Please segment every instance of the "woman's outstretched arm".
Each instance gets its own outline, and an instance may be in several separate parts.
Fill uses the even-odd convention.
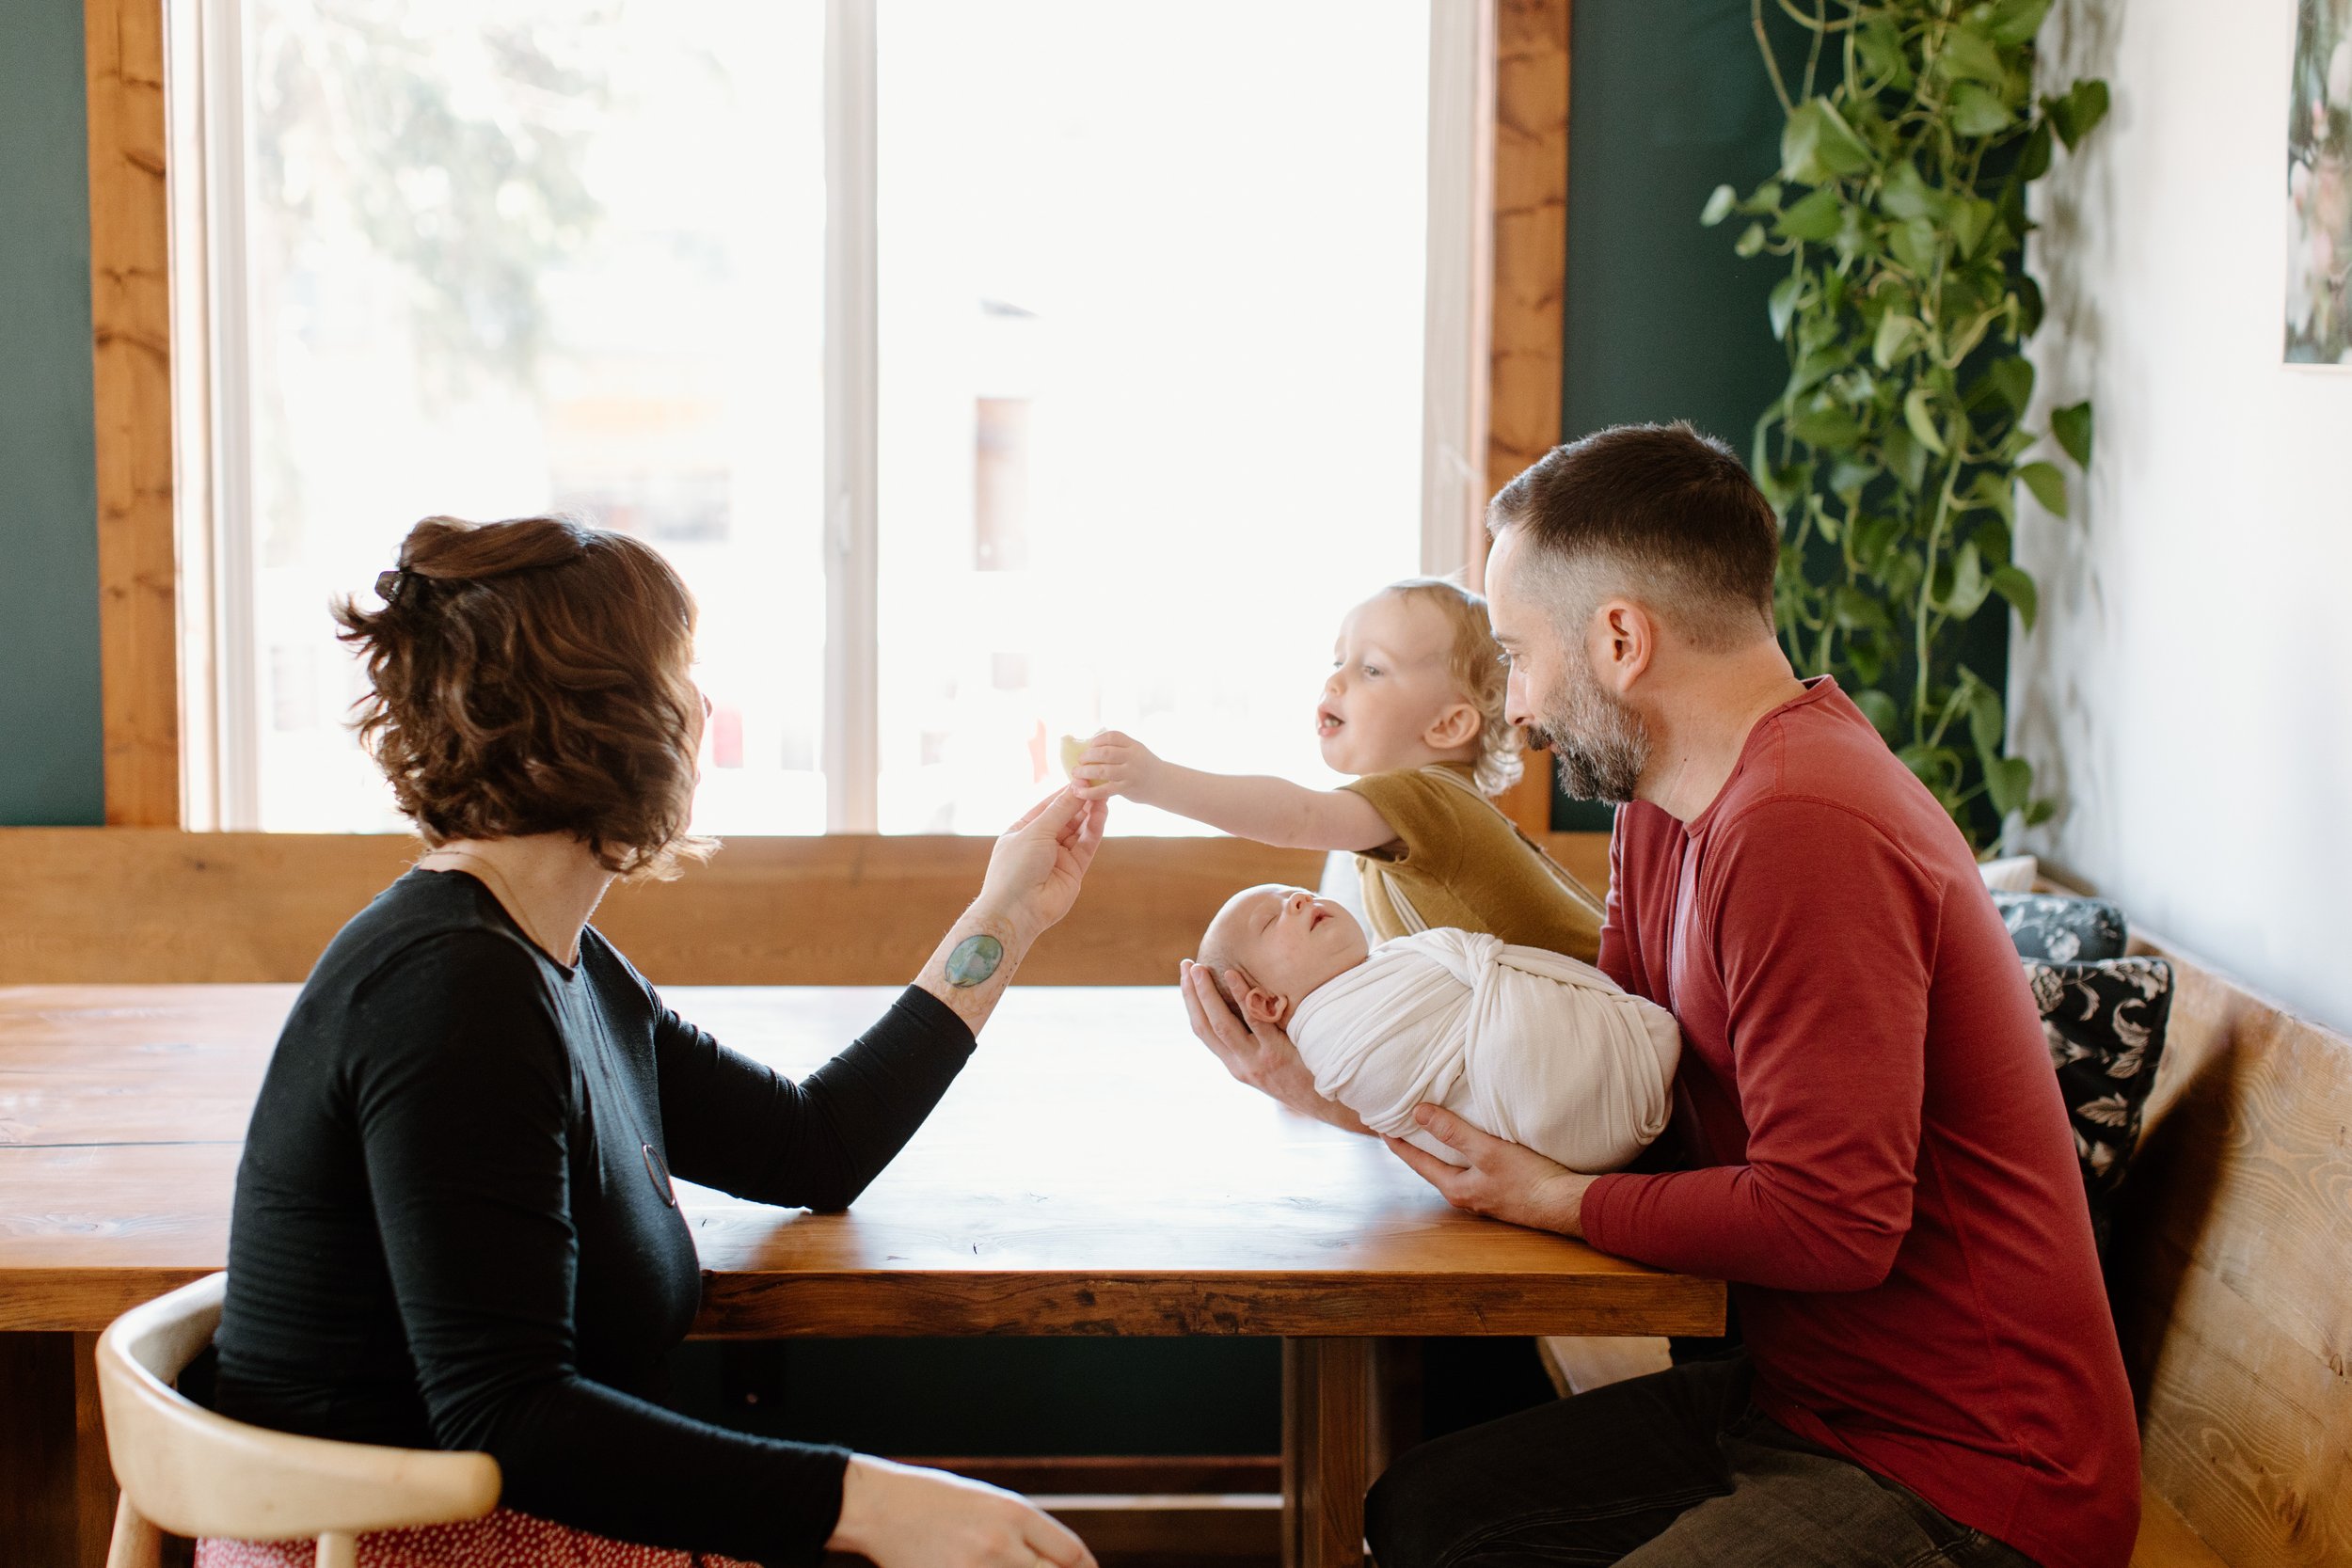
[[[731,1052],[665,1009],[659,1014],[657,1038],[662,1114],[670,1162],[678,1176],[756,1201],[825,1210],[846,1208],[903,1148],[945,1093],[975,1047],[975,1038],[1037,936],[1067,913],[1101,838],[1105,806],[1076,800],[1063,790],[1028,813],[997,842],[980,895],[949,930],[921,973],[876,1023],[841,1053],[798,1083]]]

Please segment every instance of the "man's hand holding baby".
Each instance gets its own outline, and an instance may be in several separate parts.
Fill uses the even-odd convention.
[[[1414,1108],[1414,1120],[1425,1131],[1467,1158],[1469,1165],[1456,1167],[1400,1139],[1386,1139],[1391,1149],[1434,1186],[1454,1208],[1526,1227],[1581,1238],[1581,1206],[1583,1193],[1596,1178],[1569,1169],[1523,1146],[1489,1135],[1441,1106],[1423,1104]]]
[[[1207,968],[1186,959],[1181,966],[1180,986],[1193,1032],[1219,1059],[1235,1079],[1269,1096],[1286,1108],[1355,1132],[1370,1132],[1355,1113],[1315,1093],[1313,1077],[1282,1028],[1242,1019],[1229,1006]],[[1243,994],[1248,984],[1238,972],[1229,972],[1225,981],[1232,994]]]

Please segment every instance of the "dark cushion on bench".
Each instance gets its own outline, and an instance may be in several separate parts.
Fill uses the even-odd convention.
[[[2074,1133],[2097,1241],[2104,1255],[2110,1228],[2112,1202],[2137,1143],[2145,1103],[2154,1083],[2172,1000],[2173,974],[2164,958],[2129,956],[2100,962],[2049,963],[2027,958],[2026,966]]]
[[[2127,927],[2119,907],[2106,900],[2032,893],[1994,892],[1993,898],[2022,958],[2062,963],[2096,961],[2124,958],[2127,948]]]

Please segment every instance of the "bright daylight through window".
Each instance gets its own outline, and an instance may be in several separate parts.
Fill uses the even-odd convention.
[[[1054,738],[1117,725],[1186,763],[1320,780],[1311,714],[1342,610],[1384,581],[1420,570],[1431,19],[1425,4],[1332,9],[1300,0],[1175,10],[1059,0],[244,0],[232,39],[206,40],[207,75],[239,108],[207,129],[213,512],[221,825],[369,832],[399,825],[345,723],[361,679],[326,615],[329,595],[367,589],[416,518],[564,512],[643,537],[671,557],[701,601],[700,679],[715,705],[695,824],[706,832],[802,833],[868,822],[886,832],[995,832],[1058,773]],[[826,572],[853,529],[870,530],[874,617],[864,636],[829,605]],[[863,511],[828,493],[828,421],[866,421],[876,477]],[[872,217],[863,277],[827,261],[848,179]],[[869,703],[866,767],[829,753],[829,705]],[[872,300],[872,352],[846,373],[825,352],[855,299]],[[844,87],[837,38],[846,15],[866,29],[871,73]],[[1115,832],[1196,832],[1153,811],[1122,806]]]

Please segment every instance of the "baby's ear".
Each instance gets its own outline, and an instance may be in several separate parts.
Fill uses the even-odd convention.
[[[1288,1000],[1253,986],[1248,990],[1245,1000],[1245,1008],[1249,1021],[1271,1026],[1282,1026],[1289,1009]]]

